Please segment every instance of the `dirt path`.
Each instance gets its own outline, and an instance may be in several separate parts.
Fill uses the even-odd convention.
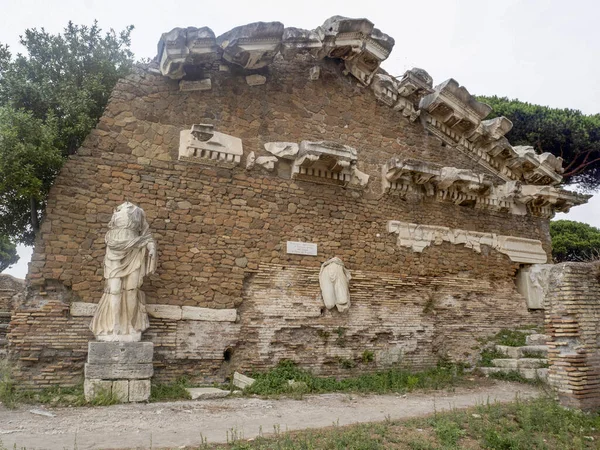
[[[256,436],[262,428],[264,434],[272,433],[277,426],[281,431],[325,427],[337,423],[344,425],[360,422],[383,421],[386,417],[398,419],[429,414],[435,411],[472,406],[490,401],[506,402],[514,400],[517,395],[521,398],[531,398],[540,392],[534,387],[515,383],[498,382],[491,386],[479,386],[473,389],[460,388],[452,392],[419,393],[402,396],[396,395],[364,396],[344,394],[330,394],[306,397],[302,400],[283,399],[279,400],[265,400],[253,398],[232,398],[217,400],[120,405],[91,408],[59,408],[47,409],[54,417],[32,414],[31,409],[44,409],[29,405],[16,410],[8,410],[0,406],[0,440],[7,448],[48,449],[101,449],[199,446],[203,435],[209,442],[226,442],[228,433],[234,432],[247,439]]]

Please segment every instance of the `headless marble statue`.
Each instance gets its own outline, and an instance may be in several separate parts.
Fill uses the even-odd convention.
[[[341,259],[336,256],[323,263],[320,270],[319,279],[323,301],[328,310],[337,307],[338,311],[343,312],[350,308],[350,303],[349,282],[351,278],[350,272],[346,269]]]
[[[141,334],[149,325],[145,304],[145,294],[140,290],[144,276],[156,270],[156,244],[149,231],[149,227],[142,209],[132,203],[126,202],[117,207],[108,226],[109,230],[105,236],[106,248],[104,267],[105,289],[89,328],[99,341],[109,341],[132,342],[141,340]]]

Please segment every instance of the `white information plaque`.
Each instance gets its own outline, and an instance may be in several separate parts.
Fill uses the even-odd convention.
[[[317,244],[312,243],[291,241],[287,241],[287,254],[295,254],[317,256]]]

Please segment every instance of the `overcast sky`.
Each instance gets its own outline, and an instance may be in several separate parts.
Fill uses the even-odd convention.
[[[257,21],[280,21],[286,26],[314,29],[330,16],[366,17],[397,41],[393,51],[383,66],[391,74],[398,75],[415,66],[427,70],[436,84],[453,77],[473,94],[505,96],[552,107],[579,109],[588,114],[600,113],[600,27],[598,23],[600,4],[597,0],[505,0],[501,2],[484,0],[372,1],[303,0],[298,2],[282,1],[187,1],[44,0],[0,1],[0,42],[10,45],[15,54],[19,49],[18,38],[27,28],[42,27],[53,33],[60,32],[69,20],[79,24],[90,24],[96,18],[102,28],[120,30],[130,24],[135,26],[132,38],[132,49],[138,58],[155,56],[157,43],[162,33],[175,27],[208,26],[218,35],[236,26]],[[568,215],[560,214],[556,217],[582,221],[600,227],[600,194],[588,204],[575,208]],[[22,261],[6,272],[24,278],[29,255],[22,249]]]

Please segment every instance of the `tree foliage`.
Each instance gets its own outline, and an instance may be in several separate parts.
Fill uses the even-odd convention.
[[[7,268],[14,264],[19,260],[19,256],[17,254],[16,245],[6,236],[0,235],[0,272],[4,271]]]
[[[104,34],[95,22],[91,27],[74,25],[70,22],[61,34],[51,35],[43,29],[27,29],[19,42],[26,48],[26,54],[19,54],[13,58],[7,46],[0,45],[0,232],[24,243],[32,243],[49,189],[66,157],[76,151],[101,116],[115,83],[130,71],[134,56],[129,49],[132,26],[117,34],[112,29]]]
[[[532,145],[538,153],[548,152],[563,158],[565,171],[563,175],[565,184],[577,184],[587,190],[597,190],[600,186],[600,114],[590,115],[585,115],[581,111],[569,109],[557,109],[509,99],[505,97],[487,97],[481,96],[479,100],[492,106],[493,111],[489,118],[500,116],[505,116],[513,122],[513,128],[506,136],[513,145]]]
[[[550,222],[550,232],[552,240],[552,251],[554,262],[573,261],[586,261],[598,258],[600,255],[600,229],[596,228],[584,223],[566,220],[559,220]]]

